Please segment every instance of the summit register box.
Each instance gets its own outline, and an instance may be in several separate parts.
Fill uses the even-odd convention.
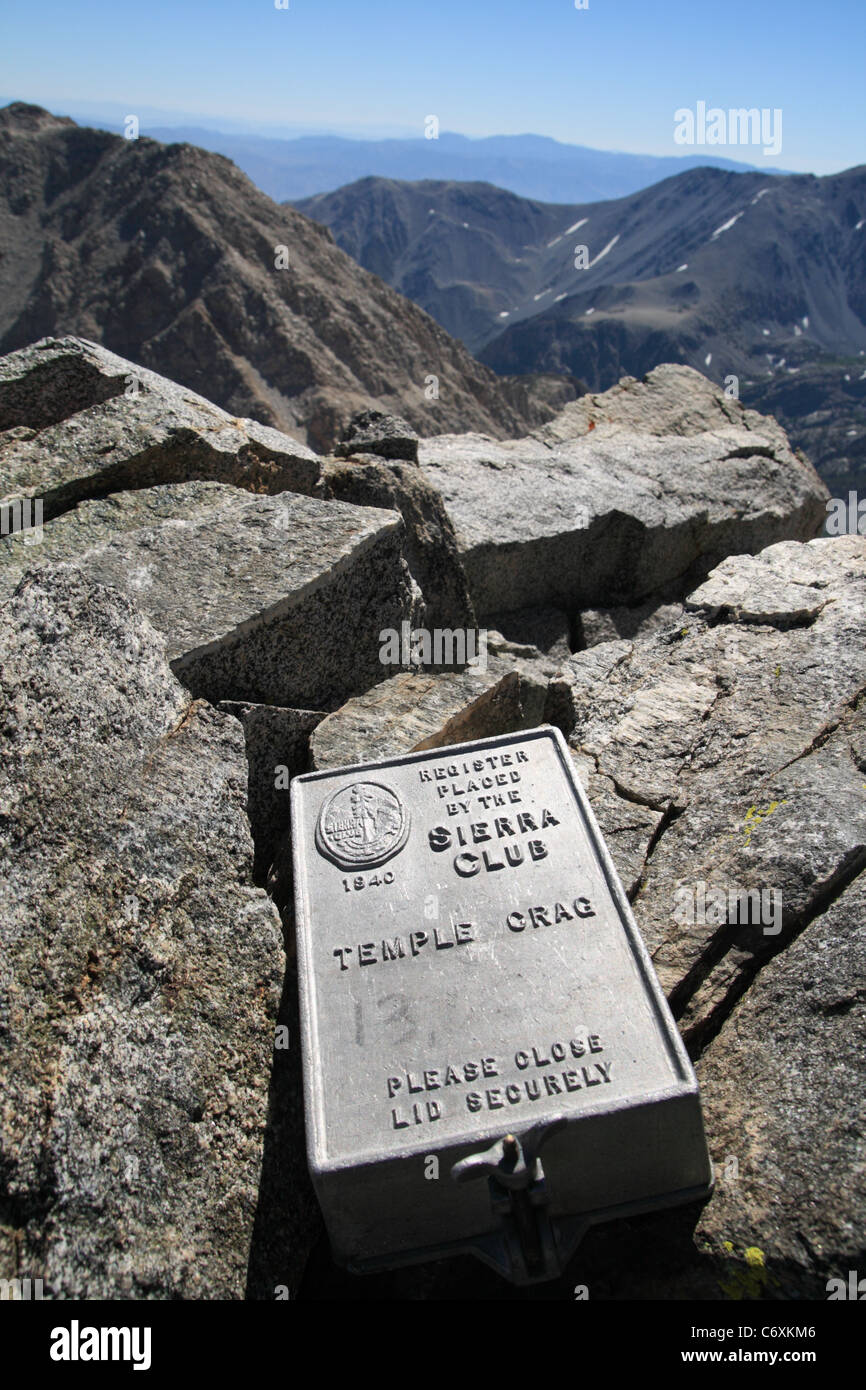
[[[636,926],[632,914],[559,730],[547,728],[298,777],[292,784],[293,847],[308,1159],[337,1260],[360,1272],[471,1250],[516,1283],[535,1282],[559,1274],[589,1223],[704,1198],[713,1186],[696,1079]]]

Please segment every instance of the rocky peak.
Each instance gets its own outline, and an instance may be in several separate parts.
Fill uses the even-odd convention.
[[[861,925],[865,888],[866,537],[815,540],[826,492],[774,423],[727,406],[692,373],[666,367],[567,410],[548,430],[499,442],[478,433],[424,439],[415,461],[374,453],[334,460],[88,341],[52,336],[0,359],[0,500],[15,524],[0,542],[0,877],[5,968],[0,986],[0,1277],[42,1277],[52,1298],[273,1298],[277,1284],[328,1297],[334,1286],[307,1176],[299,1049],[275,1050],[276,1030],[296,1028],[289,785],[296,773],[554,723],[561,728],[702,1081],[709,1144],[721,1176],[709,1205],[674,1222],[666,1212],[589,1237],[577,1256],[595,1297],[737,1297],[760,1254],[764,1293],[774,1298],[824,1298],[828,1273],[862,1267],[866,1211],[856,1175],[865,1116],[856,1030],[863,1011]],[[497,617],[475,664],[431,671],[402,656],[403,632],[475,627],[474,609]],[[496,1296],[493,1273],[446,1260],[436,1267],[386,1276],[385,1297]],[[405,422],[384,412],[357,417],[348,446],[412,442]],[[739,1163],[737,1182],[722,1180],[730,1154]],[[573,1270],[552,1293],[571,1297]],[[759,916],[740,915],[752,893]]]
[[[7,132],[35,134],[45,131],[74,127],[76,123],[68,117],[59,117],[36,105],[18,101],[0,109],[0,131]]]

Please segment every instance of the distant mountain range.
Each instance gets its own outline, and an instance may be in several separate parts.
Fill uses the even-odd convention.
[[[747,170],[755,166],[705,154],[653,156],[595,150],[535,135],[497,136],[476,139],[444,131],[435,139],[418,138],[369,140],[326,135],[284,139],[217,131],[199,126],[143,126],[141,133],[167,143],[184,141],[229,157],[271,198],[288,201],[337,188],[369,175],[405,180],[485,181],[526,197],[558,202],[589,201],[621,197],[678,172],[705,165],[734,170]]]
[[[320,450],[330,449],[352,412],[371,404],[403,415],[422,435],[465,429],[512,436],[543,422],[576,391],[564,380],[509,382],[478,362],[436,322],[337,248],[329,231],[287,206],[277,206],[224,157],[185,145],[163,146],[150,139],[129,140],[52,116],[38,107],[17,103],[0,110],[0,355],[47,335],[78,334],[180,382],[238,416],[248,416],[283,429]]]
[[[664,361],[690,364],[722,384],[734,376],[743,401],[777,415],[833,486],[866,480],[866,165],[834,176],[770,176],[708,168],[690,170],[627,197],[596,203],[553,204],[526,199],[486,184],[365,179],[332,193],[302,200],[296,206],[331,229],[338,244],[363,265],[416,301],[498,373],[553,372],[580,379],[593,390],[604,390],[624,375],[641,375]]]
[[[743,402],[776,415],[835,490],[866,485],[866,167],[823,178],[696,168],[616,200],[561,203],[525,198],[487,183],[370,178],[292,206],[275,204],[226,159],[184,143],[165,146],[143,136],[133,142],[18,102],[0,111],[0,353],[49,334],[78,333],[182,382],[233,412],[273,424],[326,451],[353,410],[373,404],[403,414],[422,434],[475,429],[500,437],[520,434],[544,421],[586,384],[593,391],[667,361],[690,364],[721,384],[735,377]],[[554,142],[520,137],[515,147],[566,150]],[[441,143],[384,141],[389,146]]]

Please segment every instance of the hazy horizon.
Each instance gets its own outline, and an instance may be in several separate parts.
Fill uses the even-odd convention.
[[[185,125],[278,139],[320,134],[360,139],[423,137],[425,121],[435,114],[442,129],[476,140],[496,135],[532,134],[609,153],[662,156],[698,153],[796,172],[836,173],[864,162],[866,15],[859,0],[825,0],[819,15],[808,0],[730,0],[721,15],[681,0],[650,7],[640,0],[588,0],[588,9],[575,9],[574,0],[551,0],[530,10],[522,0],[479,0],[471,6],[443,0],[434,9],[386,0],[362,8],[347,0],[287,0],[288,9],[265,0],[253,11],[240,0],[193,0],[179,10],[166,0],[152,0],[144,11],[98,0],[72,11],[58,0],[47,0],[37,9],[11,11],[0,18],[0,36],[9,66],[0,83],[12,96],[62,114],[88,113],[107,121],[135,113],[143,125]],[[679,145],[674,141],[675,113],[702,104],[711,109],[780,112],[781,148],[766,156],[760,142]]]

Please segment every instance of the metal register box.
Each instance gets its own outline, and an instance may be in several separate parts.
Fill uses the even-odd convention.
[[[359,1271],[471,1250],[517,1283],[553,1277],[562,1269],[589,1223],[703,1197],[713,1185],[696,1080],[561,733],[547,728],[296,778],[291,792],[308,1157],[337,1260]]]

